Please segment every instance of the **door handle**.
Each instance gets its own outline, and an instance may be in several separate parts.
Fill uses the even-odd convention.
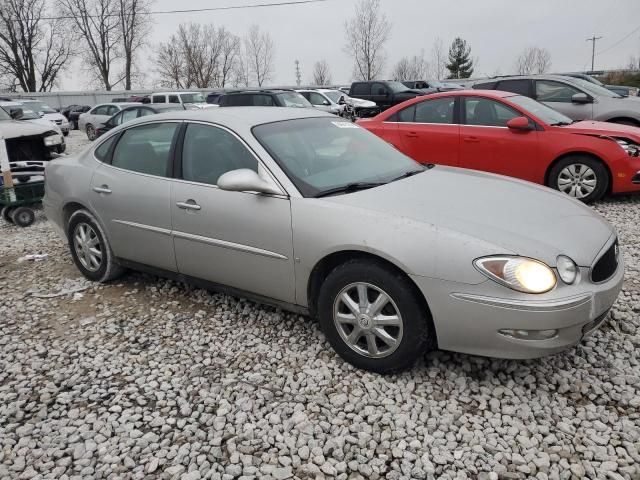
[[[467,136],[463,138],[464,141],[469,142],[478,142],[480,141],[478,137],[472,136]]]
[[[104,185],[93,187],[93,191],[102,194],[111,194],[112,192],[107,185],[102,184]]]
[[[185,202],[177,202],[176,205],[178,208],[186,210],[192,210],[197,211],[201,210],[201,206],[197,204],[194,200],[190,199]]]
[[[416,138],[418,137],[418,133],[416,132],[407,132],[406,135],[406,137],[411,138]]]

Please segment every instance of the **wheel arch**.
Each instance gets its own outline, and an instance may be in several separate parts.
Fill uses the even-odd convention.
[[[595,154],[590,152],[584,151],[572,151],[564,153],[553,160],[547,167],[545,172],[544,183],[545,186],[549,186],[550,174],[551,170],[561,161],[567,158],[575,156],[584,156],[589,157],[601,163],[604,167],[607,172],[608,176],[608,182],[606,192],[607,194],[611,193],[613,179],[612,172],[609,166],[602,158]]]
[[[640,121],[639,121],[635,118],[627,116],[617,116],[607,120],[607,122],[613,123],[628,122],[638,127],[640,127]]]
[[[73,200],[65,204],[62,210],[62,214],[63,230],[67,236],[68,223],[72,215],[76,212],[80,210],[85,210],[90,213],[93,218],[98,222],[106,235],[105,227],[102,221],[96,213],[90,208],[85,204],[78,202],[80,201]]]
[[[431,324],[435,345],[437,345],[437,333],[433,319],[431,310],[424,295],[415,283],[407,273],[395,263],[379,255],[372,253],[359,250],[341,250],[329,254],[319,260],[314,266],[309,276],[307,284],[307,301],[309,313],[314,318],[317,314],[317,303],[322,281],[332,270],[348,261],[356,259],[364,259],[375,262],[400,274],[406,278],[413,289],[414,294],[427,313],[427,316]]]

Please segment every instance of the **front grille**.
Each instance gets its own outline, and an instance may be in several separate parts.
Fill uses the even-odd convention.
[[[596,283],[599,283],[607,280],[616,272],[618,265],[618,241],[617,239],[606,252],[600,257],[591,270],[591,280]]]

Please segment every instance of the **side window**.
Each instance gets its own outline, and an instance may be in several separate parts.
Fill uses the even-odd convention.
[[[123,133],[114,150],[112,160],[113,166],[141,173],[158,176],[166,176],[169,163],[172,142],[179,125],[178,123],[155,123],[153,124],[130,128]]]
[[[364,83],[354,83],[352,86],[352,92],[351,96],[353,96],[357,98],[359,95],[366,95],[366,96],[370,95],[370,84]]]
[[[152,103],[166,103],[166,99],[164,95],[154,95],[156,96],[152,96]]]
[[[326,99],[321,95],[315,92],[310,92],[310,97],[306,99],[308,99],[312,105],[323,105]]]
[[[253,100],[252,105],[257,106],[273,106],[274,104],[272,97],[268,95],[264,95],[260,94],[261,95],[253,95]]]
[[[529,91],[530,80],[524,79],[520,79],[516,80],[510,80],[500,81],[497,85],[496,89],[499,90],[510,92],[518,94],[525,96],[530,96],[530,89]]]
[[[415,105],[411,106],[403,109],[397,112],[395,121],[400,122],[414,122],[416,109]]]
[[[111,147],[118,136],[119,135],[114,135],[105,141],[96,148],[94,152],[95,157],[102,161],[106,161],[109,151]]]
[[[249,95],[239,94],[241,95],[229,95],[226,97],[227,105],[232,106],[249,106],[253,104]]]
[[[543,102],[552,102],[571,103],[572,96],[578,93],[582,93],[581,91],[565,83],[555,81],[539,80],[535,82],[536,88],[536,100]]]
[[[121,124],[123,119],[123,114],[125,113],[121,113],[112,117],[112,118],[109,123],[110,123],[115,126],[117,126]]]
[[[455,99],[451,97],[424,101],[415,105],[415,123],[422,123],[449,124],[454,124],[454,111]]]
[[[380,83],[373,83],[371,89],[372,95],[379,96],[386,96],[388,92],[388,91],[386,86]]]
[[[473,85],[472,86],[473,89],[488,90],[492,90],[496,89],[497,82],[493,82],[481,83],[477,83]]]
[[[258,172],[258,162],[242,143],[232,134],[227,131],[217,127],[198,124],[189,124],[184,137],[182,155],[182,179],[213,185],[217,185],[218,178],[225,173],[236,169],[247,168]]]
[[[168,103],[180,103],[180,100],[178,96],[176,95],[169,95],[168,99]]]
[[[469,97],[465,99],[465,125],[506,127],[507,122],[511,119],[523,115],[503,104],[490,99],[475,97],[477,98]]]
[[[89,113],[96,115],[107,115],[108,113],[108,106],[106,105],[103,105],[96,107]]]
[[[123,112],[122,111],[122,115],[120,115],[121,119],[121,122],[124,123],[132,120],[138,117],[138,109],[131,109]]]

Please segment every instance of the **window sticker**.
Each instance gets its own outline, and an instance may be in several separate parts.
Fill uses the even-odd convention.
[[[359,126],[354,123],[349,122],[345,121],[332,121],[331,123],[335,125],[336,127],[341,128],[360,128]]]

